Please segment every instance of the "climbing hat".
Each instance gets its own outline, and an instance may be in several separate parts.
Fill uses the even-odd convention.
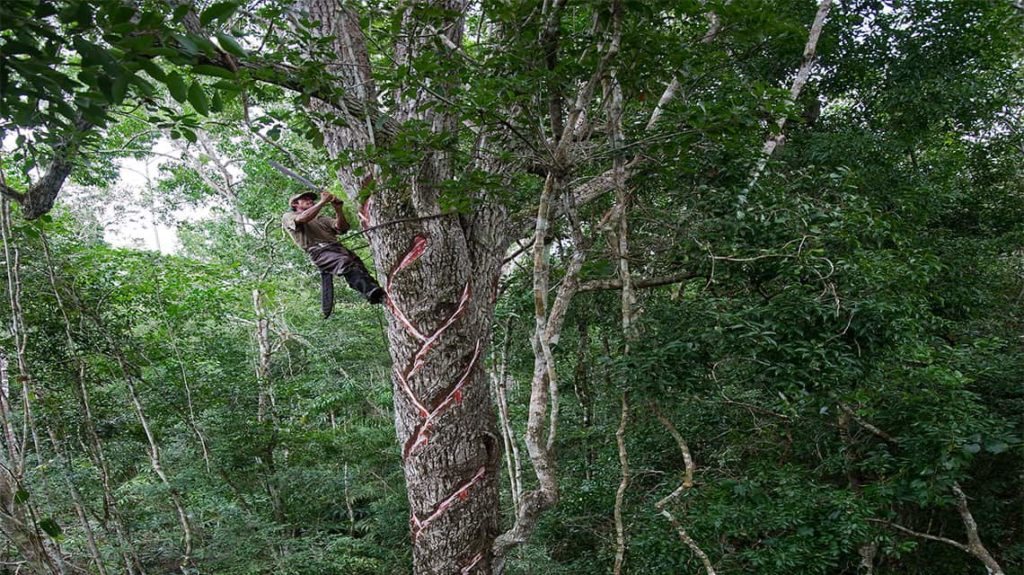
[[[298,194],[293,195],[289,200],[289,206],[293,206],[298,200],[304,197],[310,197],[315,200],[319,196],[315,193],[310,191],[306,191]]]

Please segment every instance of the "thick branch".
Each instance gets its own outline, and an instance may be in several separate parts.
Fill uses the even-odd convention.
[[[73,161],[78,153],[80,144],[86,135],[95,125],[79,117],[75,124],[75,128],[56,144],[53,147],[50,162],[43,176],[22,194],[3,183],[2,189],[3,195],[16,201],[22,206],[23,216],[27,219],[35,219],[49,212],[52,208],[59,192],[73,169]]]
[[[816,47],[833,0],[821,0],[814,20],[810,29],[808,40],[805,46],[802,63],[791,86],[789,100],[792,104],[797,100],[812,71],[815,58]],[[786,116],[782,116],[776,122],[779,131],[774,135],[768,138],[763,147],[760,159],[753,169],[748,187],[752,187],[763,172],[769,160],[776,149],[784,140],[784,128],[787,120]]]
[[[650,288],[684,282],[697,277],[701,277],[700,274],[693,272],[681,272],[676,274],[640,279],[635,279],[631,282],[634,289]],[[585,281],[580,283],[577,291],[581,292],[620,289],[624,286],[621,278],[611,278],[609,279]]]

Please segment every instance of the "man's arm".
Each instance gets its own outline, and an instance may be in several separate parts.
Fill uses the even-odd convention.
[[[332,197],[331,203],[336,213],[335,226],[337,233],[344,233],[350,229],[350,225],[343,213],[343,204],[342,200],[336,197]]]
[[[343,203],[341,199],[333,196],[331,201],[336,213],[336,217],[335,226],[338,233],[343,233],[349,230],[351,226],[345,217],[342,209]],[[373,174],[371,173],[365,176],[361,182],[360,187],[361,191],[365,189],[373,180]]]
[[[325,191],[321,193],[321,199],[315,204],[308,209],[298,214],[294,221],[297,223],[306,224],[316,218],[322,208],[334,199],[333,195]]]

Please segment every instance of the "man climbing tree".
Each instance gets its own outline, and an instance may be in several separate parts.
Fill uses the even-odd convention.
[[[283,215],[282,224],[295,243],[306,252],[322,274],[324,316],[328,318],[333,302],[333,275],[343,276],[351,288],[363,295],[372,305],[383,302],[384,291],[369,273],[360,258],[341,244],[335,236],[348,230],[350,226],[342,211],[342,201],[325,190],[317,201],[315,192],[305,192],[290,197],[290,210]],[[337,213],[334,220],[319,214],[329,202]]]

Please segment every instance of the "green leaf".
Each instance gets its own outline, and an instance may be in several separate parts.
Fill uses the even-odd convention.
[[[105,74],[100,74],[97,78],[96,86],[106,100],[107,101],[113,103],[114,101],[114,97],[112,89],[113,80]]]
[[[190,3],[185,3],[178,6],[174,9],[172,17],[174,21],[181,21],[188,13],[192,7]]]
[[[30,498],[30,493],[23,489],[18,489],[14,496],[14,501],[19,504],[27,502]]]
[[[128,82],[131,76],[130,74],[123,74],[114,78],[111,87],[111,102],[118,105],[124,101],[127,91]]]
[[[172,72],[166,75],[166,84],[171,95],[178,103],[185,103],[187,96],[187,87],[181,75],[175,72]]]
[[[247,54],[245,51],[237,41],[231,36],[222,32],[217,32],[216,36],[222,49],[236,56],[243,57]]]
[[[216,83],[215,82],[214,87],[226,93],[239,93],[241,89],[237,82],[220,81]]]
[[[177,33],[171,35],[180,44],[181,50],[190,55],[194,55],[198,53],[199,49],[195,42],[189,38]]]
[[[145,97],[151,98],[155,96],[155,87],[148,81],[141,77],[132,75],[131,81],[139,90]]]
[[[998,454],[1003,452],[1007,450],[1008,446],[1005,442],[1001,441],[994,441],[992,442],[987,442],[985,446],[986,451],[994,454]]]
[[[216,56],[217,52],[217,47],[209,38],[202,36],[190,35],[189,39],[193,41],[200,50],[206,55],[212,57]]]
[[[211,111],[216,112],[214,113],[223,111],[223,100],[221,96],[220,91],[214,91],[213,96],[210,107]]]
[[[59,538],[62,534],[62,529],[53,518],[47,518],[37,524],[41,529],[53,538]]]
[[[109,17],[112,23],[125,23],[130,21],[135,14],[135,10],[127,6],[115,6],[109,15]]]
[[[198,65],[194,67],[195,71],[200,74],[222,78],[229,80],[234,80],[236,77],[233,71],[221,67],[210,65]]]
[[[201,13],[200,18],[200,22],[205,27],[215,20],[224,20],[230,17],[239,7],[237,3],[233,2],[219,2],[210,6]]]
[[[166,82],[167,75],[152,59],[139,59],[139,64],[142,70],[143,70],[153,79],[160,82]]]
[[[208,115],[209,111],[209,102],[201,84],[194,82],[190,87],[188,91],[188,100],[200,115]]]

